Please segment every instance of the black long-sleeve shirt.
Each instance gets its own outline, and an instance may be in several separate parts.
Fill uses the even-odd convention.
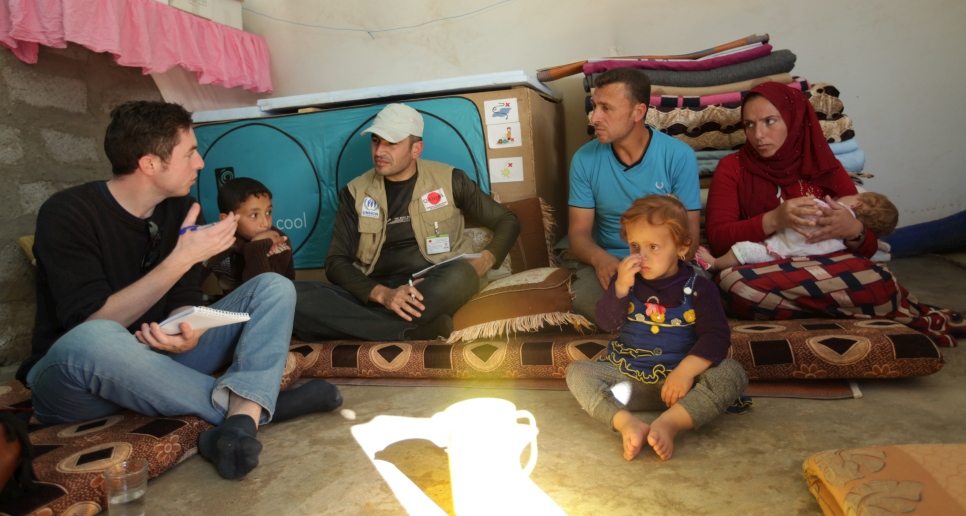
[[[393,251],[389,254],[385,244],[371,276],[367,276],[354,266],[358,244],[358,215],[355,209],[355,200],[345,186],[339,193],[339,202],[332,239],[325,262],[326,276],[329,281],[346,289],[363,303],[367,302],[370,293],[379,283],[376,278],[394,275],[412,274],[430,265],[419,251],[413,235],[411,241],[404,238],[390,238],[394,229],[405,230],[404,224],[392,224],[395,215],[393,206],[402,206],[407,216],[415,182],[415,175],[409,184],[387,185],[387,200],[390,206],[387,215],[387,242]],[[484,226],[492,230],[495,235],[486,249],[496,257],[494,268],[498,268],[514,243],[520,231],[519,222],[515,215],[481,191],[466,175],[462,170],[453,168],[452,179],[455,206]],[[395,192],[390,192],[390,186],[400,186]],[[412,225],[407,223],[410,233]]]
[[[103,307],[110,296],[137,281],[172,252],[177,242],[179,229],[195,199],[187,196],[167,199],[159,204],[148,219],[137,218],[120,206],[110,193],[104,181],[83,184],[57,193],[44,203],[38,214],[34,250],[37,261],[36,280],[37,308],[32,345],[32,355],[18,370],[17,378],[23,380],[29,370],[50,348],[56,340]],[[144,323],[163,321],[175,308],[201,304],[202,298],[200,283],[201,265],[193,266],[161,299],[128,328],[133,332]],[[149,220],[159,227],[158,259],[150,268],[142,268],[144,258],[151,250],[152,237],[149,232]]]

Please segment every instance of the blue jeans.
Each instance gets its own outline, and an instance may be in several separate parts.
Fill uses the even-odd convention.
[[[272,272],[252,279],[213,305],[214,309],[250,313],[249,322],[208,329],[193,349],[179,354],[161,352],[139,342],[132,333],[114,321],[94,320],[79,325],[57,340],[45,356],[32,367],[27,377],[36,417],[45,424],[73,423],[105,417],[126,408],[150,416],[194,415],[216,425],[225,420],[230,391],[263,407],[261,423],[271,421],[291,338],[295,293],[291,281]],[[218,379],[210,376],[227,365],[228,369]]]

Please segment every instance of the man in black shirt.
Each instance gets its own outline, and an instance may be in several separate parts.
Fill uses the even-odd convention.
[[[291,281],[274,274],[258,276],[215,304],[213,308],[250,314],[250,321],[198,331],[182,322],[179,334],[167,335],[157,323],[186,308],[202,304],[199,263],[233,244],[238,218],[233,213],[213,226],[201,228],[200,207],[188,194],[203,164],[191,126],[191,115],[179,105],[138,101],[116,107],[105,136],[105,150],[115,172],[111,180],[88,183],[56,193],[43,205],[38,215],[34,252],[37,259],[37,310],[31,357],[22,364],[17,376],[31,388],[35,415],[44,424],[71,423],[105,417],[126,408],[151,416],[194,415],[218,426],[201,434],[198,450],[228,479],[243,476],[256,466],[262,445],[256,438],[257,425],[325,408],[338,396],[321,383],[280,395],[278,391],[290,339],[295,297]],[[209,376],[227,366],[220,378]]]
[[[414,109],[403,104],[390,104],[378,114],[372,126],[362,133],[371,133],[374,168],[352,181],[339,192],[339,204],[333,234],[325,264],[326,276],[332,284],[297,282],[296,333],[306,339],[420,340],[448,336],[452,329],[452,315],[478,291],[480,278],[487,270],[500,265],[520,232],[517,217],[485,194],[462,171],[451,166],[419,158],[424,146],[422,116]],[[463,236],[463,211],[494,232],[493,239],[479,257],[445,261],[473,251],[470,241]],[[411,275],[432,266],[426,275],[414,280]]]

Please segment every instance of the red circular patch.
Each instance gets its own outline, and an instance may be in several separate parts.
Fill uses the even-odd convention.
[[[428,194],[427,199],[432,205],[435,205],[439,203],[441,199],[441,195],[436,192],[432,192]]]

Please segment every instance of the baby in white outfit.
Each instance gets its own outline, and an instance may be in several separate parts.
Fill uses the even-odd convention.
[[[735,243],[726,255],[715,258],[704,248],[699,249],[696,257],[708,263],[708,270],[718,271],[741,264],[759,263],[792,257],[802,257],[823,255],[847,249],[843,240],[829,239],[814,243],[806,243],[807,237],[790,228],[783,228],[774,233],[762,242],[754,242],[744,241]],[[879,239],[893,232],[898,221],[898,210],[888,198],[881,194],[870,192],[866,192],[855,195],[843,196],[836,201],[843,205]],[[818,206],[829,208],[828,204],[819,199],[813,199]],[[815,231],[818,226],[805,227],[805,231]],[[809,215],[808,219],[815,218]]]

